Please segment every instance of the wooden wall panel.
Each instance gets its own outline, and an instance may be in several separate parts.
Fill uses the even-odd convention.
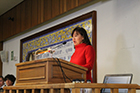
[[[32,0],[31,3],[32,7],[31,12],[31,18],[32,20],[31,21],[32,27],[37,25],[43,22],[44,22],[44,0]]]
[[[9,10],[10,14],[9,17],[13,18],[13,20],[9,20],[10,25],[9,30],[11,34],[9,35],[12,36],[16,34],[16,28],[15,30],[16,26],[15,24],[16,20],[15,22],[16,17],[15,19],[16,15],[16,11],[15,8],[13,9],[10,11]]]
[[[3,25],[1,25],[2,30],[1,28],[2,33],[1,31],[2,38],[1,36],[3,42],[4,38],[4,32],[3,34],[4,29],[4,22],[5,24],[4,20],[4,16],[3,14],[0,18],[2,19],[2,23]]]
[[[15,7],[16,13],[15,18],[14,22],[15,20],[15,33],[17,34],[21,32],[21,6],[19,5]]]
[[[59,6],[60,10],[60,14],[64,13],[65,11],[66,13],[66,0],[60,0],[60,8]]]
[[[1,61],[1,57],[0,60],[0,75],[2,75],[2,65],[3,65]],[[3,44],[4,43],[0,42],[0,51],[3,50]]]
[[[24,31],[31,28],[32,27],[44,22],[55,17],[68,11],[86,3],[91,1],[93,0],[24,0],[24,1],[4,14],[3,20],[3,27],[2,27],[4,32],[3,35],[4,36],[3,38],[4,40],[14,35]],[[14,22],[8,20],[9,17],[14,17]]]
[[[41,11],[37,14],[41,16],[38,16],[39,20],[40,18],[40,23],[44,22],[44,0],[39,0],[40,3],[38,8],[41,9],[37,11]]]
[[[19,8],[20,9],[18,6],[12,9],[4,15],[3,16],[2,20],[3,18],[3,32],[4,30],[3,35],[3,40],[7,39],[7,38],[17,34],[20,32],[20,18],[19,13],[20,15],[20,12]],[[18,10],[18,13],[17,11]]]
[[[0,75],[2,75],[2,65],[3,65],[1,61],[1,57],[0,60]]]
[[[3,50],[3,42],[0,42],[0,51]]]
[[[44,21],[48,20],[52,18],[52,0],[44,0]]]
[[[32,18],[31,17],[35,16],[31,14],[32,12],[31,7],[32,9],[31,4],[31,0],[25,0],[25,21],[24,19],[25,23],[25,30],[26,30],[32,27],[31,24],[31,20]]]
[[[20,12],[21,10],[21,32],[25,30],[25,21],[26,23],[25,19],[26,21],[25,14],[25,2],[23,2],[19,5],[21,6]]]
[[[67,11],[72,9],[78,6],[78,0],[67,0]]]
[[[10,23],[11,25],[11,20],[9,20],[10,14],[10,12],[8,12],[4,15],[3,16],[3,38],[4,40],[11,36],[11,31],[10,30],[11,26]]]
[[[8,21],[8,15],[7,12],[4,16],[3,14],[3,39],[9,38],[7,36],[7,32],[6,34],[7,30],[8,26],[7,27]]]
[[[32,27],[38,24],[38,0],[32,0],[32,5],[31,14],[32,12],[31,23]]]
[[[0,17],[0,42],[3,41],[3,19],[4,18]]]
[[[31,0],[23,0],[25,1],[21,3],[21,32],[28,29],[32,27],[31,24],[31,15],[32,17],[31,12],[32,14],[31,10],[32,6],[31,8]]]
[[[79,6],[88,2],[92,0],[78,0],[78,6]]]
[[[41,16],[42,18],[41,13],[41,1],[43,0],[37,0],[37,10],[36,9],[37,13],[37,23],[40,24],[41,22]],[[35,7],[36,5],[36,4],[34,5],[33,1],[35,0],[32,0],[32,7]],[[34,10],[35,11],[35,9],[32,8],[32,11]],[[33,12],[31,12],[33,13],[35,13]],[[44,2],[43,1],[43,3],[44,3]],[[43,9],[44,11],[44,8]],[[43,17],[43,19],[44,19],[44,18]]]
[[[51,6],[52,10],[52,18],[58,16],[60,13],[60,7],[59,9],[60,5],[60,1],[58,0],[52,0],[52,8]]]

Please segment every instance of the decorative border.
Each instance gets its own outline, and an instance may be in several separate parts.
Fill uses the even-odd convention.
[[[30,51],[31,52],[35,51],[39,49],[43,49],[57,44],[62,43],[60,42],[71,40],[71,34],[73,30],[76,26],[79,26],[85,28],[89,37],[89,38],[92,43],[92,17],[89,18],[81,21],[80,21],[71,25],[69,25],[65,27],[59,29],[46,34],[35,38],[22,43],[22,62],[25,62],[26,60],[27,55]]]

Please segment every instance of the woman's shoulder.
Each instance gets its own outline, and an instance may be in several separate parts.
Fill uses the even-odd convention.
[[[87,50],[94,50],[93,46],[92,45],[88,45],[84,48]]]
[[[87,45],[86,48],[93,48],[93,46],[91,45]]]

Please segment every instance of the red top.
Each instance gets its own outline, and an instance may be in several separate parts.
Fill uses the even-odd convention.
[[[84,43],[80,44],[75,46],[75,51],[72,56],[70,62],[84,67],[88,68],[88,71],[86,73],[86,78],[87,80],[91,80],[92,83],[93,81],[91,77],[91,70],[92,70],[95,58],[95,51],[91,45],[87,45]]]

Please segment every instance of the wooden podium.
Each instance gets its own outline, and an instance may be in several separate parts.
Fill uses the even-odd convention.
[[[60,66],[57,61],[57,59],[49,58],[45,58],[47,59],[42,59],[38,60],[30,61],[22,63],[20,63],[16,64],[17,70],[16,82],[16,86],[19,85],[31,85],[40,84],[57,83],[64,83],[64,80],[63,75],[61,71]],[[67,77],[69,77],[71,80],[76,79],[85,79],[86,81],[86,72],[88,69],[84,67],[71,63],[61,59],[59,59],[63,70]],[[67,79],[66,80],[67,82],[71,82]]]

